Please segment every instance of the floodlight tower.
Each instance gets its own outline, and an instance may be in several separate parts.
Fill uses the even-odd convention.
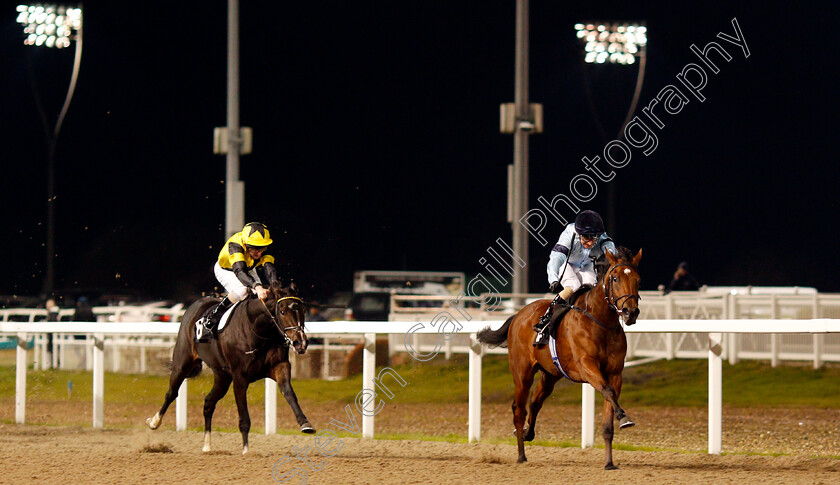
[[[542,104],[529,103],[529,0],[517,0],[516,7],[514,103],[503,103],[500,107],[500,132],[514,135],[514,163],[508,166],[508,221],[511,225],[512,231],[513,254],[511,259],[512,277],[512,290],[514,294],[528,293],[529,266],[520,263],[528,260],[528,233],[520,220],[528,213],[529,136],[533,133],[542,133]],[[514,297],[515,305],[524,305],[524,299]]]
[[[242,142],[240,129],[239,80],[239,7],[238,0],[228,0],[228,47],[227,82],[227,129],[229,146],[226,155],[226,180],[225,187],[226,191],[225,234],[226,238],[241,230],[244,225],[244,182],[240,181],[240,157]]]
[[[634,65],[638,57],[638,71],[634,93],[630,106],[616,138],[621,138],[625,128],[632,118],[637,106],[644,78],[646,63],[647,27],[638,23],[627,23],[589,22],[575,24],[576,36],[584,45],[584,62],[588,64],[605,64]],[[606,224],[609,232],[613,233],[615,229],[616,212],[615,195],[615,179],[608,184],[607,219]],[[600,123],[595,112],[596,122]]]
[[[18,13],[17,22],[24,25],[24,45],[61,49],[68,48],[75,39],[76,44],[73,69],[66,97],[55,126],[50,130],[43,107],[39,105],[48,143],[47,194],[47,230],[46,253],[46,273],[42,289],[43,294],[49,295],[54,291],[55,275],[55,155],[57,139],[73,95],[78,77],[82,51],[82,8],[51,5],[20,5],[16,8]]]

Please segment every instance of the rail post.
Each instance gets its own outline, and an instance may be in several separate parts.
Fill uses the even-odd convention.
[[[474,332],[470,337],[469,368],[469,403],[468,442],[478,442],[480,439],[481,417],[482,366],[483,346],[478,340]]]
[[[771,367],[776,368],[779,364],[779,335],[775,333],[770,334]],[[773,294],[771,297],[771,310],[770,315],[773,320],[778,319],[778,304],[777,295]]]
[[[582,448],[594,447],[594,440],[595,432],[594,428],[595,410],[595,390],[589,383],[582,383],[582,411],[581,444]]]
[[[674,360],[676,352],[675,347],[675,334],[671,333],[664,334],[665,344],[665,356],[667,360]],[[666,319],[670,320],[675,319],[676,311],[676,302],[674,301],[673,294],[669,293],[666,297]]]
[[[739,334],[735,332],[727,333],[728,346],[728,360],[730,365],[736,365],[739,361],[738,353],[740,348]],[[730,319],[740,319],[740,309],[738,301],[738,295],[731,295],[728,301],[729,308],[728,309],[728,314]]]
[[[26,348],[27,342],[27,333],[17,333],[16,360],[16,380],[15,415],[15,422],[18,424],[25,424],[26,389],[27,369],[27,352]]]
[[[723,333],[709,333],[709,365],[708,392],[709,422],[709,454],[721,454],[722,432],[722,357],[721,359]]]
[[[278,384],[271,378],[265,378],[265,435],[276,434],[277,430],[277,402]]]
[[[93,359],[93,428],[103,428],[103,418],[104,414],[103,410],[104,402],[104,334],[99,333],[92,336]]]
[[[363,363],[363,380],[362,384],[363,390],[371,390],[375,389],[375,381],[374,383],[375,369],[376,333],[364,333],[364,340]],[[362,420],[362,438],[374,438],[374,413],[363,413]]]
[[[812,335],[813,343],[813,350],[814,354],[813,361],[813,367],[815,370],[820,369],[823,365],[824,335],[816,333]],[[813,294],[813,309],[812,318],[816,319],[819,318],[819,294]]]

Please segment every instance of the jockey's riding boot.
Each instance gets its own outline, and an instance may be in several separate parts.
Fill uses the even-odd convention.
[[[225,311],[230,307],[231,303],[228,297],[224,297],[211,311],[209,314],[199,319],[196,323],[196,333],[195,342],[207,342],[209,336],[218,324]]]
[[[533,345],[538,346],[547,344],[549,340],[550,328],[550,323],[555,312],[555,308],[559,306],[564,306],[568,305],[565,299],[558,296],[551,304],[546,312],[533,327],[538,333],[535,341]]]

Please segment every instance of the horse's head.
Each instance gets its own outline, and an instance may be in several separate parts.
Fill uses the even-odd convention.
[[[306,311],[306,304],[298,295],[298,290],[296,285],[293,281],[288,288],[283,288],[279,282],[271,286],[275,298],[275,302],[273,310],[274,317],[281,327],[286,339],[290,342],[297,354],[304,354],[308,346],[308,340],[304,326]]]
[[[606,298],[610,308],[614,310],[625,325],[634,325],[639,314],[639,290],[640,276],[638,272],[638,265],[642,255],[641,248],[635,256],[626,248],[618,247],[618,256],[613,256],[609,251],[605,251],[607,259],[610,265],[603,279],[603,286]]]

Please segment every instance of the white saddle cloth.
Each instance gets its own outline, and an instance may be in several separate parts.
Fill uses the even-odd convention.
[[[242,301],[240,301],[233,304],[223,315],[221,319],[217,328],[217,332],[220,332],[226,325],[233,311],[238,305]]]

